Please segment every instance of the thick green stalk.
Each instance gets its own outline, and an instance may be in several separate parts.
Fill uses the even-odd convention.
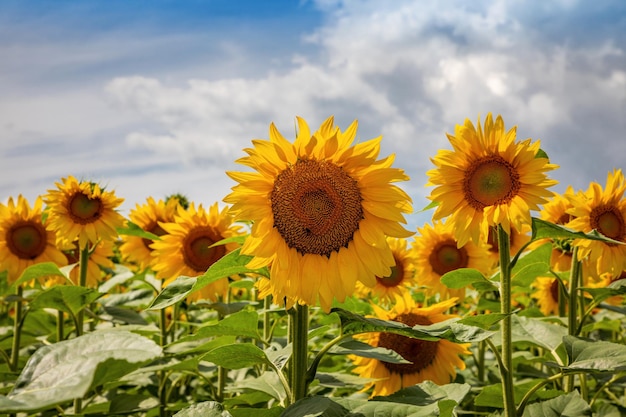
[[[511,273],[510,250],[510,237],[500,224],[498,227],[498,245],[500,265],[500,288],[501,312],[505,315],[501,323],[501,349],[502,365],[500,368],[503,392],[504,412],[504,417],[514,417],[516,413],[515,407],[514,396],[513,374],[511,316],[512,309],[511,302]]]
[[[568,334],[571,335],[576,336],[578,332],[578,292],[579,280],[581,269],[581,263],[578,259],[578,247],[574,247],[572,255],[572,260],[570,272],[569,301],[568,326]]]
[[[289,369],[290,373],[290,383],[292,394],[292,403],[306,397],[307,393],[308,341],[308,306],[297,304],[290,312],[290,332],[293,348],[291,360]]]
[[[16,288],[17,289],[16,293],[17,297],[15,304],[15,312],[11,356],[9,365],[12,372],[17,372],[19,365],[19,354],[21,334],[22,323],[23,315],[23,303],[22,299],[23,293],[23,289],[21,285]]]
[[[87,244],[85,247],[80,249],[79,266],[79,287],[86,287],[88,263],[90,252]],[[84,310],[82,309],[77,312],[76,318],[76,330],[77,338],[83,334]],[[77,397],[74,401],[74,414],[81,414],[82,410],[82,399]]]
[[[57,324],[56,328],[57,336],[57,342],[63,341],[64,337],[64,312],[58,309],[57,314]]]
[[[159,380],[160,380],[158,393],[159,399],[159,413],[160,417],[164,417],[167,416],[167,382],[168,376],[166,370],[161,370],[159,373]],[[160,310],[159,320],[160,334],[160,345],[163,349],[167,343],[167,320],[165,307]]]

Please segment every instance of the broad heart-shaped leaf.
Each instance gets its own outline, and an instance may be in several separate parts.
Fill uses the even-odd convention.
[[[159,236],[144,230],[138,225],[132,222],[128,221],[126,223],[126,227],[121,228],[117,228],[118,235],[125,235],[137,237],[150,240],[160,240]]]
[[[105,295],[94,290],[77,286],[65,286],[61,285],[50,288],[40,293],[33,299],[29,305],[31,309],[51,308],[65,312],[74,316],[82,309],[98,298]]]
[[[183,409],[175,414],[174,413],[174,417],[233,417],[228,411],[225,411],[223,407],[220,403],[212,401],[197,403]]]
[[[458,343],[474,342],[486,339],[495,333],[481,328],[460,323],[459,319],[455,318],[426,326],[418,325],[411,327],[399,322],[372,318],[367,318],[339,308],[334,308],[330,311],[338,314],[340,318],[342,331],[342,335],[351,335],[372,332],[388,332],[422,340],[435,341],[442,339],[446,339]]]
[[[229,392],[239,394],[243,391],[244,392],[252,390],[262,392],[278,400],[281,404],[286,400],[287,396],[283,386],[280,381],[279,378],[275,372],[266,371],[256,378],[250,377],[233,382],[233,383],[225,388]]]
[[[532,239],[534,240],[543,238],[560,239],[585,239],[602,241],[606,243],[620,244],[624,244],[624,242],[614,240],[606,237],[594,230],[588,233],[574,231],[565,227],[558,225],[533,217],[532,220]]]
[[[240,254],[240,247],[222,257],[212,265],[209,268],[204,274],[197,277],[179,277],[163,289],[163,290],[155,299],[149,308],[153,310],[163,309],[184,299],[193,292],[197,291],[214,282],[220,279],[239,274],[256,274],[269,277],[269,272],[267,268],[257,269],[252,269],[245,267],[253,257]]]
[[[563,326],[545,321],[540,318],[525,317],[513,315],[511,317],[513,342],[527,342],[547,349],[556,359],[558,356],[558,350],[563,341],[563,337],[567,335],[567,329]],[[494,336],[493,340],[496,345],[500,345],[500,335],[499,333]]]
[[[89,333],[76,338],[42,347],[31,356],[18,379],[12,392],[6,397],[0,396],[0,412],[36,411],[78,398],[82,398],[92,388],[114,380],[137,369],[144,364],[159,357],[162,353],[161,348],[150,339],[124,330],[108,330]]]
[[[552,251],[552,244],[548,242],[529,252],[523,253],[518,259],[511,272],[512,274],[512,285],[527,287],[539,276],[550,276],[550,259]]]
[[[471,285],[480,291],[496,290],[497,288],[494,284],[487,280],[481,272],[472,268],[460,268],[446,273],[441,277],[440,281],[449,288],[458,289]]]
[[[361,416],[350,413],[350,410],[337,403],[329,398],[320,396],[315,396],[302,399],[286,408],[280,415],[280,417],[315,417],[319,416],[328,417],[336,417]]]
[[[604,341],[584,339],[572,336],[565,336],[563,340],[571,363],[564,369],[569,369],[584,370],[588,372],[617,372],[626,370],[626,347],[625,345]]]
[[[30,266],[25,269],[21,275],[11,286],[10,291],[15,293],[15,288],[23,283],[31,281],[37,279],[44,278],[52,276],[61,276],[66,277],[62,269],[59,268],[55,263],[51,262],[42,262]]]
[[[580,396],[577,392],[570,392],[570,393],[548,400],[528,405],[525,409],[521,417],[559,417],[563,416],[572,417],[583,417],[592,415],[592,411],[590,407]]]
[[[202,356],[202,359],[223,367],[227,369],[239,369],[256,365],[271,365],[271,362],[268,358],[265,352],[255,345],[251,343],[240,343],[237,344],[221,346],[208,352]]]
[[[213,336],[222,336],[226,335],[247,337],[260,340],[261,338],[258,332],[258,313],[254,311],[243,310],[226,317],[214,324],[201,327],[193,334],[179,339],[179,342],[186,342],[204,339]]]

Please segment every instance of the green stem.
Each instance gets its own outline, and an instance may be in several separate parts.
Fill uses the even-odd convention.
[[[15,314],[13,332],[13,336],[11,353],[11,357],[9,365],[12,372],[17,372],[19,365],[19,355],[21,334],[23,314],[23,289],[21,285],[17,287],[16,293],[17,295],[15,305]]]
[[[307,379],[308,355],[308,306],[304,305],[296,304],[294,308],[290,310],[290,328],[293,350],[289,369],[290,371],[290,383],[292,394],[292,403],[306,397],[308,384]]]
[[[504,411],[504,417],[515,417],[515,410],[513,376],[511,314],[512,310],[511,301],[511,273],[510,250],[510,237],[500,224],[498,227],[498,245],[500,265],[500,289],[501,313],[505,315],[501,323],[501,349],[502,365],[500,368],[500,372],[502,380]]]
[[[167,375],[166,371],[162,370],[159,373],[160,384],[159,385],[159,414],[161,417],[165,417],[167,414],[166,406],[167,408]],[[165,308],[161,308],[159,317],[160,337],[160,345],[163,349],[167,343],[167,320]]]
[[[332,347],[346,339],[349,339],[353,336],[347,335],[339,335],[326,344],[317,354],[314,358],[308,370],[306,380],[309,384],[314,378],[318,367],[324,354],[326,354]]]
[[[86,287],[87,275],[87,270],[90,251],[89,250],[87,245],[85,248],[80,249],[79,268],[79,287]],[[77,336],[81,336],[83,333],[84,311],[82,308],[77,314],[77,326],[76,330]]]
[[[478,341],[477,360],[477,378],[480,383],[484,383],[485,379],[485,358],[486,344],[484,340]]]
[[[574,247],[572,255],[572,261],[570,275],[569,303],[568,328],[568,334],[576,337],[578,329],[577,331],[578,305],[578,284],[581,268],[581,263],[578,259],[578,247]]]
[[[522,416],[526,405],[534,393],[544,386],[554,381],[561,379],[565,376],[562,372],[549,377],[545,379],[540,380],[540,382],[531,388],[524,396],[520,402],[517,411],[517,416]]]
[[[263,319],[263,339],[264,343],[267,343],[271,340],[272,330],[270,313],[269,311],[271,307],[271,296],[267,296],[264,300]]]
[[[58,309],[57,314],[57,324],[56,328],[57,338],[57,342],[63,341],[64,337],[64,312]]]

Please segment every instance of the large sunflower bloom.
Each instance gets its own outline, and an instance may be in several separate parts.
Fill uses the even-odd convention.
[[[603,190],[600,184],[592,182],[587,192],[579,192],[568,196],[572,206],[567,212],[575,217],[566,226],[578,231],[589,232],[595,229],[603,235],[616,241],[626,243],[626,199],[624,195],[626,183],[620,169],[608,174],[606,186]],[[596,266],[598,274],[608,273],[619,275],[626,267],[626,244],[608,243],[600,241],[583,239],[575,239],[572,244],[580,249],[578,254],[581,259],[587,257],[591,263]]]
[[[160,223],[169,223],[173,222],[179,202],[177,198],[171,198],[166,202],[162,200],[156,201],[152,197],[148,197],[145,204],[136,204],[136,207],[130,211],[129,217],[132,222],[136,224],[144,230],[158,236],[165,234],[165,230],[160,225]],[[137,264],[140,270],[150,267],[153,260],[152,253],[152,249],[150,246],[153,242],[152,240],[135,236],[122,236],[123,243],[120,246],[120,251],[125,260]]]
[[[155,241],[152,245],[154,259],[153,268],[156,273],[157,278],[164,279],[164,287],[180,276],[195,277],[204,274],[209,267],[225,255],[237,247],[237,243],[232,243],[211,247],[214,243],[239,234],[239,226],[234,225],[227,206],[220,211],[216,202],[207,210],[200,204],[197,209],[192,202],[187,210],[179,205],[173,223],[159,223],[166,233],[162,235],[160,240]],[[228,278],[223,278],[206,286],[202,290],[191,294],[191,300],[201,298],[215,301],[218,296],[226,296],[229,286]]]
[[[12,197],[8,200],[7,205],[0,204],[0,271],[6,271],[9,284],[18,279],[25,269],[32,265],[43,262],[53,262],[60,266],[68,265],[64,254],[56,247],[56,236],[54,231],[42,222],[42,208],[43,202],[41,197],[37,197],[32,208],[23,196],[19,195],[16,203]]]
[[[418,233],[415,237],[413,244],[415,252],[418,285],[427,287],[425,291],[428,296],[439,294],[441,299],[446,299],[452,297],[464,297],[464,289],[457,290],[450,289],[440,282],[441,277],[448,272],[461,268],[474,268],[485,274],[489,274],[493,264],[489,254],[488,245],[482,241],[475,243],[469,241],[459,245],[455,238],[453,222],[447,221],[434,221],[433,225],[425,224],[423,228],[418,228]]]
[[[92,182],[76,180],[73,176],[63,178],[61,183],[56,183],[58,190],[49,190],[45,198],[49,211],[47,220],[52,228],[57,232],[58,239],[65,241],[71,241],[78,239],[80,249],[84,249],[88,243],[93,245],[100,240],[115,240],[118,235],[117,228],[123,227],[125,219],[115,210],[124,200],[115,196],[114,192],[105,191],[99,185]]]
[[[470,239],[476,242],[483,236],[488,236],[488,227],[500,225],[510,235],[511,228],[521,231],[524,224],[531,224],[530,210],[539,210],[539,206],[553,193],[546,189],[557,182],[547,179],[545,172],[558,167],[539,155],[540,145],[539,141],[532,143],[530,138],[516,143],[516,126],[506,132],[501,116],[497,116],[495,123],[490,112],[486,117],[483,131],[479,121],[476,128],[468,118],[464,124],[455,126],[455,136],[447,135],[454,150],[440,150],[432,161],[438,168],[426,172],[430,178],[428,184],[435,186],[429,198],[439,204],[432,219],[437,220],[450,216],[455,225],[455,234],[459,245],[464,245]]]
[[[400,238],[388,238],[387,241],[391,249],[395,262],[395,266],[391,267],[391,274],[383,277],[376,277],[376,283],[374,287],[367,287],[360,282],[357,282],[356,295],[362,297],[376,297],[378,301],[387,304],[393,304],[403,302],[410,302],[411,296],[411,290],[417,286],[416,277],[416,264],[418,260],[413,248],[408,246],[408,240]]]
[[[365,386],[365,391],[373,386],[372,396],[389,395],[403,388],[428,380],[440,385],[447,384],[454,380],[456,373],[456,369],[465,370],[465,364],[459,355],[466,355],[471,353],[468,349],[470,343],[458,344],[446,340],[426,341],[389,333],[368,333],[362,336],[368,344],[393,350],[412,363],[406,364],[389,363],[376,359],[362,357],[350,356],[356,366],[353,372],[362,377],[376,379]],[[421,325],[428,325],[446,320],[457,316],[443,313],[456,304],[456,299],[451,299],[425,308],[419,308],[415,304],[411,305],[396,306],[392,311],[386,311],[374,305],[373,307],[377,317],[381,319],[400,322],[410,326]]]
[[[381,137],[352,146],[357,130],[356,120],[343,132],[335,126],[333,117],[329,117],[313,135],[306,122],[298,117],[298,134],[293,144],[287,141],[272,123],[270,127],[269,140],[253,140],[254,148],[245,149],[249,156],[239,159],[239,163],[253,168],[256,172],[228,172],[229,176],[239,183],[224,200],[232,204],[237,220],[253,220],[252,230],[242,249],[242,253],[255,256],[248,266],[254,269],[271,265],[271,280],[275,295],[313,306],[318,300],[325,311],[329,309],[334,298],[341,302],[345,297],[354,293],[357,280],[370,287],[376,284],[376,276],[389,276],[395,262],[385,236],[408,237],[412,235],[399,224],[405,222],[403,214],[411,212],[410,198],[403,190],[390,183],[409,179],[402,170],[391,167],[394,155],[378,160]]]

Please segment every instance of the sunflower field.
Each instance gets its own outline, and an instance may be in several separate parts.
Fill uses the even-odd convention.
[[[118,208],[124,199],[99,184],[69,175],[55,183],[47,193],[30,202],[19,195],[0,204],[0,414],[9,416],[352,417],[501,416],[511,417],[626,416],[626,306],[626,181],[620,169],[609,171],[605,184],[591,183],[587,189],[554,193],[550,172],[558,168],[535,140],[517,140],[515,128],[505,129],[503,118],[490,115],[474,124],[468,119],[448,136],[451,147],[432,156],[433,168],[427,172],[432,221],[416,230],[407,230],[405,217],[416,210],[400,183],[410,180],[401,168],[394,167],[394,156],[380,156],[381,137],[357,142],[357,121],[341,131],[330,116],[315,132],[299,117],[295,140],[288,140],[271,123],[268,140],[253,140],[238,161],[243,171],[225,172],[234,182],[231,193],[207,208],[175,193],[160,199],[149,197],[123,217]]]

